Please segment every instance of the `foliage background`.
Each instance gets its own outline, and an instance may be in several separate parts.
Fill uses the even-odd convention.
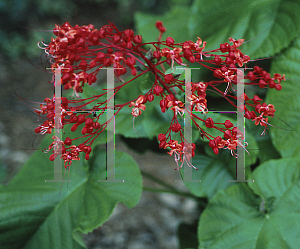
[[[36,46],[37,41],[50,39],[51,33],[37,30],[52,30],[55,23],[87,24],[92,23],[97,27],[104,25],[108,19],[122,29],[133,28],[147,41],[155,40],[157,35],[154,24],[158,20],[164,21],[167,31],[167,36],[173,36],[177,43],[188,39],[195,40],[198,35],[208,42],[207,49],[216,48],[230,37],[237,39],[243,38],[247,41],[242,51],[253,59],[271,57],[254,63],[274,73],[285,73],[288,80],[282,83],[283,89],[279,92],[273,89],[267,91],[250,87],[245,90],[250,98],[255,94],[267,98],[267,102],[275,105],[277,118],[273,118],[270,123],[280,128],[271,128],[266,136],[260,137],[261,130],[254,126],[252,122],[246,122],[246,132],[253,163],[248,158],[246,171],[249,178],[254,179],[257,184],[228,184],[228,180],[235,178],[234,162],[225,150],[218,156],[213,156],[206,143],[197,142],[197,155],[193,161],[199,169],[194,175],[194,179],[202,179],[201,184],[185,184],[187,189],[201,200],[210,203],[201,215],[197,230],[194,225],[180,225],[178,231],[181,240],[177,242],[181,247],[218,248],[232,248],[236,246],[247,248],[299,248],[299,243],[295,238],[299,237],[299,162],[298,153],[300,133],[298,124],[300,109],[298,93],[300,43],[299,38],[300,16],[300,3],[296,0],[282,1],[278,0],[262,1],[205,1],[201,0],[187,1],[176,0],[158,1],[145,0],[113,1],[96,0],[82,1],[0,1],[1,42],[0,46],[1,56],[1,140],[1,178],[5,184],[14,176],[32,152],[23,150],[32,147],[31,143],[34,138],[34,147],[38,147],[40,140],[34,137],[35,120],[29,108],[19,101],[13,91],[30,100],[40,101],[53,93],[46,83],[50,77],[44,72],[38,71],[31,63],[40,68],[47,66],[46,61],[40,67],[39,57],[41,52]],[[120,164],[119,174],[123,177],[130,177],[130,173],[136,176],[135,184],[126,186],[133,195],[123,198],[121,188],[105,187],[101,190],[89,185],[94,177],[101,177],[101,153],[88,164],[79,165],[71,171],[70,178],[79,180],[67,189],[63,189],[61,197],[57,197],[57,184],[45,189],[43,183],[34,180],[45,176],[49,165],[45,156],[39,150],[26,164],[21,171],[8,186],[2,185],[0,189],[0,211],[4,218],[0,224],[0,242],[5,241],[5,248],[32,248],[40,243],[49,246],[54,240],[57,244],[55,248],[84,248],[84,242],[81,238],[81,232],[90,232],[109,218],[117,202],[121,201],[128,207],[133,207],[138,203],[141,190],[141,176],[137,165],[131,157],[120,153],[120,160],[128,160],[128,165]],[[144,116],[136,125],[138,132],[145,138],[140,140],[130,128],[117,131],[131,148],[155,148],[157,144],[154,134],[167,128],[157,123],[161,120],[167,123],[168,115],[158,115],[154,107],[148,109]],[[228,109],[223,99],[211,93],[209,97],[209,110],[221,106]],[[193,79],[210,79],[210,74],[201,68],[200,72],[193,74]],[[131,124],[132,120],[125,112],[118,122]],[[50,233],[48,229],[63,225],[67,225],[59,232]],[[157,163],[152,168],[162,168],[161,164]],[[97,197],[95,203],[91,202],[91,196]],[[291,132],[285,122],[294,127]],[[200,135],[195,134],[192,138],[196,141]],[[31,206],[26,199],[31,198]],[[202,211],[200,203],[197,210]],[[136,94],[143,89],[136,89]],[[213,118],[226,118],[221,116]],[[108,198],[107,202],[102,200]]]

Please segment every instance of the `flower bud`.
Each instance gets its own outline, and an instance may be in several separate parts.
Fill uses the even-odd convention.
[[[94,68],[95,67],[97,62],[94,60],[92,60],[89,64],[90,69],[91,68]]]
[[[85,116],[82,114],[81,113],[78,117],[78,119],[77,123],[80,124],[84,122],[85,122]]]
[[[129,29],[128,29],[124,31],[124,34],[126,38],[131,40],[134,35],[134,34],[133,30]]]
[[[141,42],[142,44],[142,36],[141,35],[138,35],[134,36],[134,40],[133,38],[134,43],[140,44]]]
[[[174,96],[169,94],[169,95],[166,96],[166,100],[169,101],[174,101],[175,99],[175,97]]]
[[[93,125],[93,126],[95,129],[99,129],[100,128],[100,124],[98,122],[94,122]]]
[[[157,85],[156,85],[153,90],[153,93],[158,96],[163,92],[163,88],[161,86]]]
[[[244,117],[248,119],[251,119],[250,111],[245,111]]]
[[[102,52],[98,52],[97,57],[96,55],[96,60],[99,61],[101,61],[105,58],[105,54]]]
[[[217,145],[215,145],[215,141],[213,139],[209,141],[209,145],[212,149],[213,148]]]
[[[260,67],[256,66],[254,66],[254,72],[256,73],[260,73],[262,70]]]
[[[88,126],[90,127],[86,127],[87,131],[87,133],[92,133],[94,128],[92,127],[94,126]]]
[[[161,133],[161,134],[158,135],[158,139],[160,142],[166,140],[166,135]]]
[[[221,57],[218,55],[216,55],[214,59],[214,60],[217,65],[221,63],[222,61]]]
[[[169,46],[173,45],[174,43],[174,39],[171,37],[167,37],[166,40],[166,45]]]
[[[233,127],[233,125],[230,120],[226,120],[224,124],[225,124],[225,126],[227,129]]]
[[[107,51],[108,54],[113,54],[113,49],[112,48],[108,48]]]
[[[222,53],[229,52],[231,49],[230,45],[227,43],[223,43],[225,44],[220,44],[220,49]]]
[[[251,71],[249,73],[248,71],[247,77],[249,80],[254,81],[255,81],[256,77],[254,73]]]
[[[73,113],[70,118],[70,123],[77,123],[78,119],[76,116],[76,114],[74,115]]]
[[[86,149],[86,153],[90,154],[92,150],[90,146],[87,146]]]
[[[54,154],[51,154],[49,157],[50,162],[51,161],[54,161],[56,157]]]
[[[237,133],[237,127],[234,127],[232,130],[232,135],[236,135]]]
[[[271,80],[270,74],[268,73],[267,72],[264,76],[264,79],[266,82]],[[265,72],[265,71],[264,70],[264,72]]]
[[[275,87],[276,90],[281,90],[282,88],[283,87],[279,84],[276,84]]]
[[[216,155],[219,154],[219,150],[218,147],[214,147],[213,150]]]
[[[158,28],[159,30],[159,28],[163,26],[163,25],[162,21],[157,21],[155,25],[157,29]]]
[[[81,38],[77,39],[76,43],[76,47],[84,47],[85,43],[85,42],[84,38],[80,37]]]
[[[157,21],[156,24],[155,23],[157,29],[162,33],[163,33],[167,30],[163,27],[163,23],[161,21]]]
[[[121,39],[119,35],[117,34],[116,33],[113,37],[113,41],[115,44],[120,42]]]
[[[275,82],[271,79],[269,82],[269,87],[271,88],[275,88]]]
[[[147,99],[150,103],[151,102],[154,100],[154,95],[153,94],[149,94],[148,96],[147,94]]]
[[[190,56],[189,59],[190,62],[193,63],[195,62],[195,57],[194,56]]]
[[[160,100],[160,106],[163,113],[166,111],[166,108],[168,101],[164,99]]]
[[[167,145],[166,141],[161,141],[159,145],[159,148],[163,148]]]
[[[225,63],[228,65],[233,63],[234,61],[229,57],[228,56],[225,60]]]
[[[255,94],[253,98],[254,104],[258,104],[259,102],[259,101],[263,100],[260,98],[256,95]]]
[[[137,72],[135,68],[133,67],[131,70],[131,74],[134,76],[136,76]]]
[[[105,58],[104,61],[104,63],[103,63],[105,67],[107,67],[111,65],[111,60],[109,58]]]
[[[83,127],[81,132],[83,136],[84,135],[87,133],[87,128],[85,127]]]
[[[228,139],[231,138],[231,131],[230,130],[226,130],[224,133],[224,139]]]
[[[73,144],[72,143],[72,140],[68,137],[67,137],[64,142],[64,144],[69,145]]]
[[[166,74],[164,77],[165,83],[170,84],[171,84],[174,79],[173,75],[171,74]]]
[[[178,123],[174,123],[171,128],[174,133],[175,131],[175,133],[181,130],[181,125]]]
[[[77,122],[76,124],[74,124],[71,128],[71,130],[72,132],[76,131],[76,130],[78,126]]]
[[[85,123],[86,126],[92,126],[93,122],[94,121],[90,118],[86,118]]]
[[[267,84],[264,80],[260,79],[259,82],[259,86],[260,88],[264,88]]]
[[[161,57],[160,51],[154,51],[153,53],[153,57],[157,59],[160,59]]]
[[[129,67],[133,67],[134,66],[136,61],[134,57],[130,57],[126,59],[126,63]]]
[[[205,126],[208,128],[212,128],[214,126],[214,122],[212,118],[207,118],[205,122]]]

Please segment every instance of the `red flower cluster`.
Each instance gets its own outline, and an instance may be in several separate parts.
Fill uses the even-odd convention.
[[[188,162],[195,154],[195,144],[186,142],[183,133],[183,129],[178,119],[178,113],[181,117],[186,112],[190,113],[192,121],[199,130],[204,138],[209,139],[209,145],[217,155],[221,147],[231,150],[232,155],[236,156],[236,151],[237,146],[245,147],[242,142],[244,138],[228,119],[223,123],[216,124],[212,118],[202,119],[194,114],[194,112],[207,113],[207,107],[206,92],[208,88],[222,95],[236,108],[237,97],[229,94],[232,84],[237,84],[238,67],[245,67],[250,60],[249,56],[243,54],[239,48],[243,43],[243,39],[236,40],[229,38],[230,43],[222,43],[218,49],[205,51],[206,42],[199,38],[195,41],[186,41],[182,43],[176,43],[172,37],[167,37],[163,42],[162,35],[167,30],[159,20],[155,25],[159,31],[158,41],[154,42],[142,43],[142,37],[131,30],[119,31],[112,22],[98,30],[93,25],[72,27],[68,22],[60,26],[56,24],[53,32],[55,36],[48,45],[43,42],[45,52],[51,59],[53,73],[56,68],[61,68],[62,76],[61,82],[65,90],[72,89],[78,98],[83,91],[83,86],[87,83],[91,85],[97,81],[97,74],[101,68],[113,67],[118,80],[124,83],[114,88],[114,94],[118,93],[124,86],[134,81],[147,72],[152,73],[155,77],[152,88],[146,93],[123,104],[115,105],[115,115],[125,106],[133,107],[131,114],[135,118],[142,114],[146,109],[147,102],[151,102],[157,97],[159,101],[159,107],[163,113],[169,109],[173,111],[173,117],[168,130],[158,135],[159,147],[171,150],[167,153],[175,156],[176,163],[186,161],[189,167],[195,167]],[[103,94],[93,96],[87,99],[72,99],[62,98],[60,122],[63,128],[66,124],[73,124],[70,131],[74,131],[80,126],[83,137],[89,137],[85,142],[77,146],[72,144],[75,139],[68,138],[63,142],[54,137],[54,142],[49,146],[49,150],[61,145],[62,150],[61,157],[65,162],[66,167],[70,166],[72,160],[78,160],[80,151],[84,153],[87,160],[91,151],[91,146],[96,137],[107,127],[107,123],[99,124],[99,118],[107,108],[107,100],[96,104],[93,110],[102,111],[97,117],[89,118],[87,114],[79,114],[78,111],[85,106],[97,100],[108,92],[104,90]],[[182,101],[178,99],[177,91],[185,91],[185,82],[172,74],[166,73],[165,66],[169,65],[172,70],[175,65],[185,66],[189,63],[195,62],[211,70],[217,79],[209,82],[191,82],[191,94],[189,98],[192,110],[186,110]],[[244,113],[245,117],[266,128],[268,124],[268,116],[274,117],[275,107],[271,104],[261,103],[261,99],[256,95],[251,99],[245,94],[240,97],[246,104],[238,108]],[[285,79],[284,75],[274,74],[273,78],[264,70],[256,66],[244,77],[249,81],[243,84],[274,88],[281,91],[281,81]],[[55,123],[54,116],[54,109],[55,97],[52,99],[46,98],[44,102],[36,112],[40,115],[47,115],[47,120],[41,125],[35,129],[35,133],[51,133]],[[222,136],[213,137],[201,128],[199,121],[208,128],[218,130]],[[126,82],[122,77],[129,69],[134,77]],[[171,138],[176,133],[180,135],[181,142]],[[221,91],[217,86],[227,84],[225,92]],[[144,49],[144,45],[152,45],[153,49],[149,51]],[[58,155],[54,151],[49,160],[53,160]],[[137,69],[142,73],[137,74]],[[248,108],[254,108],[251,112]],[[75,109],[74,104],[78,104]]]

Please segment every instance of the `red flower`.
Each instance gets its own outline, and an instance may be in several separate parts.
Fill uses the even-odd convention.
[[[140,111],[143,110],[143,112],[146,108],[147,107],[143,104],[142,104],[144,101],[144,96],[142,95],[140,95],[138,99],[137,99],[135,103],[133,102],[130,103],[129,107],[134,106],[134,108],[132,110],[131,114],[135,117],[140,116],[142,112]]]

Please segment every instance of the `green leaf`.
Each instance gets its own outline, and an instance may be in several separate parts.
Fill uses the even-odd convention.
[[[188,26],[194,41],[198,35],[202,40],[207,41],[207,50],[219,48],[220,43],[228,42],[229,37],[236,39],[254,40],[243,45],[242,52],[248,55],[252,58],[258,58],[271,56],[288,47],[293,39],[296,38],[300,31],[300,17],[298,14],[300,10],[300,3],[296,0],[271,0],[267,1],[263,0],[254,1],[250,0],[232,1],[228,1],[224,0],[216,1],[195,0],[192,7]]]
[[[299,235],[300,225],[300,209],[298,204],[300,200],[300,159],[292,158],[288,159],[271,160],[261,165],[256,169],[251,177],[254,181],[247,184],[242,183],[229,187],[228,189],[219,191],[210,201],[204,212],[200,215],[200,221],[198,227],[198,237],[200,244],[199,248],[221,249],[226,248],[239,248],[252,249],[265,248],[263,249],[287,248],[296,249],[300,247]]]
[[[274,119],[270,118],[269,123],[277,127],[272,127],[270,132],[275,147],[283,157],[290,157],[295,152],[300,139],[300,128],[299,124],[300,116],[300,99],[299,97],[300,93],[298,81],[300,75],[299,71],[300,63],[299,56],[300,58],[300,37],[294,41],[293,46],[278,57],[273,60],[271,72],[276,73],[285,74],[287,80],[282,82],[282,90],[278,91],[271,89],[268,92],[266,102],[268,104],[274,104],[276,110]],[[291,127],[295,129],[291,132]]]
[[[24,248],[28,249],[41,248],[61,248],[65,249],[86,248],[82,239],[82,233],[90,232],[102,224],[109,218],[118,202],[122,202],[128,207],[133,207],[138,203],[142,189],[142,178],[136,162],[127,154],[120,152],[116,152],[115,163],[115,180],[124,180],[124,182],[98,182],[106,177],[106,152],[102,150],[97,152],[93,165],[89,165],[83,160],[72,162],[69,179],[70,183],[65,182],[59,195],[61,182],[44,182],[54,178],[53,163],[48,160],[49,156],[39,151],[34,154],[8,186],[0,188],[0,247],[4,249]],[[51,141],[50,136],[43,140],[41,147],[47,147]]]
[[[228,182],[228,180],[234,180],[235,173],[236,167],[236,162],[234,157],[225,154],[231,154],[227,151],[223,151],[219,156],[223,159],[221,161],[219,157],[213,158],[202,155],[198,155],[198,152],[192,159],[192,164],[199,170],[192,169],[192,180],[201,180],[201,182],[184,182],[187,188],[195,195],[199,197],[205,197],[212,198],[217,191],[221,189],[225,189],[230,186],[234,184],[233,182]],[[184,165],[181,172],[184,177]]]

